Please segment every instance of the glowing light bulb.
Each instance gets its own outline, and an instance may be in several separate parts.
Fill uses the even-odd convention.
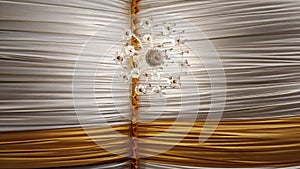
[[[153,48],[149,49],[146,53],[146,57],[145,55],[146,62],[149,66],[153,67],[158,66],[162,64],[163,64],[163,58],[162,51],[161,53],[158,49],[154,49]]]

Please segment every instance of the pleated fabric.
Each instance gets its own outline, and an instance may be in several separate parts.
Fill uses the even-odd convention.
[[[102,29],[106,25],[116,20],[120,21],[110,26],[109,32],[103,32],[99,38],[105,39],[108,47],[120,40],[118,32],[128,25],[128,9],[131,3],[124,1],[105,1],[101,2],[87,1],[26,1],[1,1],[1,8],[1,104],[1,131],[28,130],[50,129],[55,128],[80,127],[74,108],[72,88],[74,74],[74,70],[79,69],[76,62],[81,52],[84,52],[86,58],[99,58],[106,53],[100,53],[95,49],[88,48],[83,50],[90,37],[99,35],[96,33]],[[96,92],[107,93],[111,88],[110,81],[105,79],[105,77],[111,78],[111,75],[102,74],[104,76],[96,79],[100,79],[102,86],[97,86]],[[110,112],[107,118],[111,118],[118,124],[125,122],[116,113]],[[85,124],[91,124],[96,123],[91,113],[86,115]],[[111,63],[111,67],[107,67],[106,71],[114,70],[114,64]],[[86,63],[85,65],[89,66],[94,63]],[[103,96],[105,100],[110,96]],[[102,65],[102,71],[106,67]],[[87,59],[82,62],[88,62]]]
[[[223,168],[300,168],[300,120],[299,116],[300,86],[300,2],[296,0],[271,0],[253,1],[205,0],[201,1],[185,0],[141,0],[138,4],[140,9],[137,15],[139,19],[151,17],[158,24],[168,21],[176,23],[176,30],[185,30],[182,36],[191,52],[186,56],[191,65],[190,74],[183,78],[183,90],[171,89],[166,91],[167,95],[161,98],[156,97],[140,96],[138,120],[139,152],[143,158],[139,160],[139,168],[159,169],[176,168],[180,169]],[[48,1],[26,0],[1,0],[0,6],[0,168],[80,168],[89,169],[112,168],[130,168],[130,119],[131,115],[130,84],[119,81],[118,76],[122,70],[112,59],[114,53],[126,44],[122,39],[122,32],[130,27],[130,1],[112,0],[97,1],[93,0],[56,0]],[[209,130],[208,139],[199,143],[199,135]],[[206,121],[215,122],[211,131],[204,126]],[[219,79],[219,81],[212,82],[212,78]],[[214,103],[213,97],[220,99]],[[216,61],[221,64],[208,64]]]

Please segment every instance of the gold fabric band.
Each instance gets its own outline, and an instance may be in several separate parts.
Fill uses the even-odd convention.
[[[299,157],[300,155],[300,117],[287,117],[274,119],[221,121],[218,127],[212,136],[204,143],[198,144],[199,135],[203,121],[197,121],[191,132],[178,144],[168,151],[162,154],[146,159],[141,159],[140,162],[147,162],[167,164],[208,167],[269,167],[292,166],[300,165]],[[0,144],[0,168],[31,168],[54,167],[71,166],[125,161],[129,159],[108,152],[97,145],[89,138],[82,128],[71,128],[67,129],[58,129],[33,131],[5,132],[1,133]],[[173,124],[173,121],[164,120],[145,123],[139,123],[139,137],[151,137],[163,132]],[[169,138],[153,143],[153,149],[144,149],[140,147],[141,152],[145,153],[153,151],[161,145],[172,144],[172,133]],[[125,135],[129,135],[128,131],[129,125],[114,126],[114,129]],[[94,128],[95,132],[101,133],[110,137],[114,137],[107,133],[107,128],[104,127],[100,128]],[[128,149],[120,149],[118,153],[125,153],[131,150],[129,146]],[[182,131],[187,123],[182,121]],[[122,142],[111,143],[114,144],[122,144]],[[178,132],[173,134],[180,134],[180,128]]]

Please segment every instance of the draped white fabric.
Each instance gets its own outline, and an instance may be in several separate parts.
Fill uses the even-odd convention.
[[[27,130],[72,127],[80,126],[75,112],[72,94],[72,81],[77,59],[90,37],[94,35],[106,25],[118,19],[120,21],[111,25],[109,32],[104,32],[102,38],[106,39],[107,44],[113,44],[121,38],[117,34],[124,27],[125,23],[128,25],[128,10],[130,3],[125,1],[100,1],[102,2],[89,1],[1,1],[1,15],[1,67],[1,108],[0,131]],[[102,97],[109,97],[102,94],[112,89],[109,81],[105,81],[101,83],[102,90],[94,89],[98,92],[101,92]],[[111,112],[109,118],[114,118],[114,123],[121,123],[124,121],[118,113]],[[91,49],[94,51],[88,51],[92,56],[101,58],[103,54],[95,49]],[[90,113],[86,115],[86,123],[96,123]],[[98,79],[111,78],[111,74],[103,74]],[[112,71],[114,70],[111,66],[108,70]],[[101,69],[107,68],[103,66]]]
[[[111,28],[102,33],[109,47],[119,41],[119,31],[128,26],[128,10],[130,3],[125,1],[53,1],[49,2],[33,1],[1,1],[1,93],[1,131],[54,128],[78,126],[78,122],[74,109],[72,97],[72,78],[76,60],[90,37],[109,24]],[[192,37],[195,30],[190,30],[179,24],[181,19],[185,19],[203,31],[217,49],[225,70],[227,83],[227,93],[226,108],[222,118],[262,118],[298,115],[299,91],[299,74],[298,70],[299,62],[298,34],[299,24],[299,1],[287,1],[283,2],[275,1],[249,2],[237,1],[233,2],[225,1],[179,1],[165,0],[158,3],[144,0],[140,4],[141,10],[139,18],[149,17],[160,18],[157,22],[164,20],[178,23],[178,28],[186,30],[186,37]],[[202,118],[209,112],[210,86],[204,71],[200,71],[201,65],[195,62],[191,68],[199,69],[199,76],[197,80],[201,90],[201,108],[199,112]],[[99,81],[99,95],[106,94],[105,99],[109,100],[112,80],[114,65],[110,65],[110,67],[102,66],[108,73],[99,74],[99,79],[110,78],[104,81]],[[107,114],[113,114],[114,121],[119,123],[126,121],[121,114],[117,115],[116,109],[110,109]],[[169,105],[165,111],[168,118],[176,117]],[[87,116],[88,123],[93,123],[93,116]],[[95,50],[92,57],[102,57]],[[144,115],[152,117],[151,112]],[[192,39],[196,41],[201,41],[201,39]],[[113,64],[111,61],[105,64]],[[191,101],[187,100],[183,104]],[[155,107],[155,103],[150,106]]]

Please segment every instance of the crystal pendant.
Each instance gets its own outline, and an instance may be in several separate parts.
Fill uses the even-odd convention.
[[[147,34],[143,36],[143,41],[148,44],[152,44],[151,43],[153,40],[151,35],[149,34]]]
[[[152,94],[162,94],[162,90],[161,86],[156,86],[152,88]]]
[[[180,80],[178,79],[173,78],[175,77],[169,77],[168,82],[170,87],[173,88],[179,88],[180,86]]]
[[[140,75],[140,70],[137,68],[133,68],[131,71],[131,77],[134,78],[138,78]]]
[[[179,45],[181,42],[180,38],[178,37],[177,36],[174,40],[174,45]]]
[[[146,86],[144,85],[138,84],[135,88],[135,92],[138,94],[146,94]]]
[[[185,68],[189,67],[191,65],[189,64],[187,59],[184,59],[184,60],[180,62],[180,66],[184,67]]]
[[[122,72],[120,76],[121,78],[124,82],[128,82],[129,81],[129,77],[128,73],[124,72]]]
[[[133,56],[135,53],[136,52],[134,47],[130,45],[126,47],[125,50],[126,55]]]
[[[142,27],[146,29],[148,29],[152,27],[152,19],[148,18],[144,18],[143,20],[142,18],[141,25]]]
[[[151,79],[154,80],[160,80],[160,73],[154,70],[155,71],[152,71],[150,75],[151,75]]]
[[[114,55],[114,61],[119,64],[123,62],[124,61],[124,57],[119,53],[116,53],[115,57]]]
[[[130,40],[132,36],[132,34],[130,30],[124,30],[126,31],[122,32],[123,36],[123,39],[126,40]]]
[[[169,35],[175,26],[175,24],[167,23],[165,23],[163,29],[163,35]]]

